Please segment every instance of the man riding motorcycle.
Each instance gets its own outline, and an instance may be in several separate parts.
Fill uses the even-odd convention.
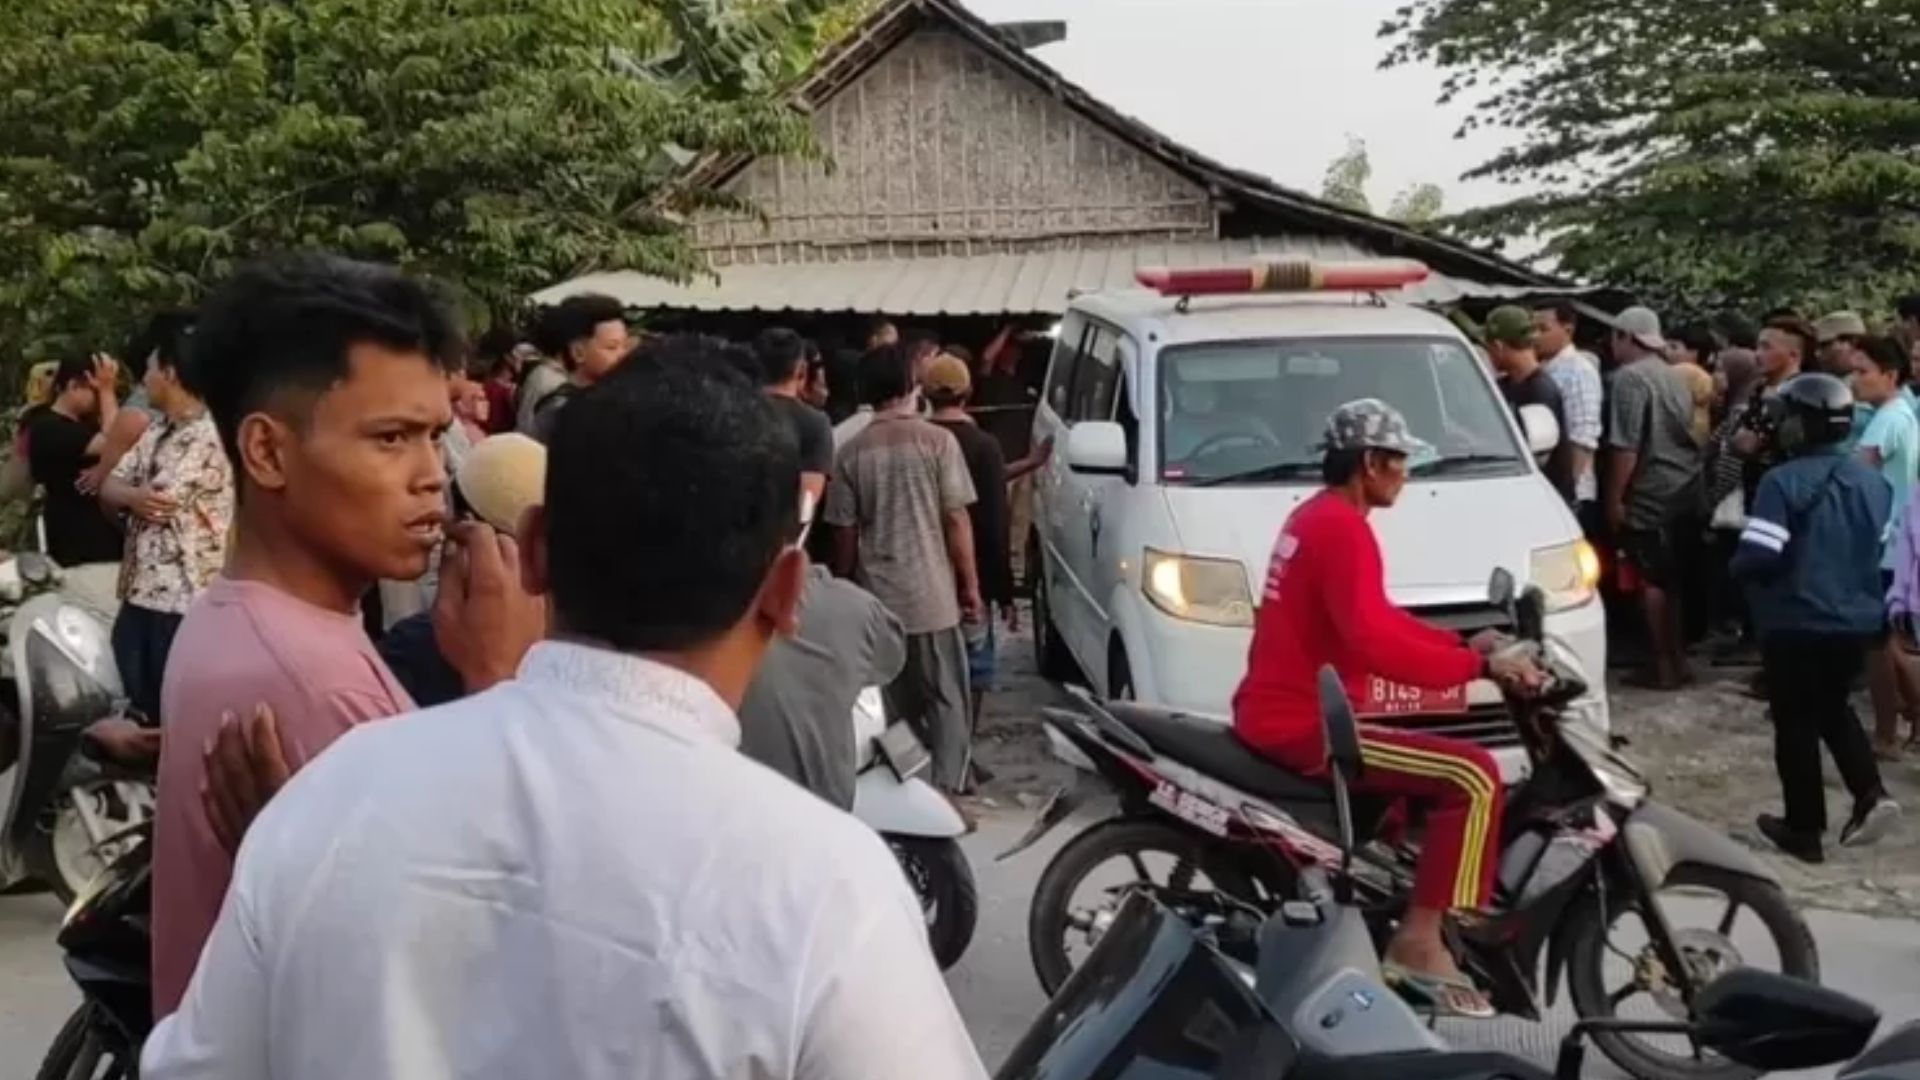
[[[1408,616],[1386,597],[1381,552],[1366,516],[1393,505],[1407,482],[1408,457],[1429,447],[1411,435],[1401,414],[1378,399],[1360,399],[1337,408],[1326,422],[1324,489],[1290,515],[1274,548],[1255,625],[1246,675],[1234,698],[1234,730],[1247,744],[1294,772],[1318,776],[1326,766],[1316,681],[1321,667],[1332,663],[1354,700],[1364,700],[1369,676],[1419,688],[1452,689],[1481,677],[1532,688],[1544,677],[1530,658],[1517,651],[1500,651],[1498,634],[1484,633],[1469,643]],[[1496,872],[1503,793],[1499,771],[1487,751],[1469,742],[1411,731],[1362,725],[1364,774],[1352,785],[1357,791],[1425,804],[1426,829],[1409,908],[1382,961],[1388,978],[1446,1015],[1492,1016],[1492,1006],[1462,973],[1443,941],[1442,924],[1447,912],[1484,907]]]

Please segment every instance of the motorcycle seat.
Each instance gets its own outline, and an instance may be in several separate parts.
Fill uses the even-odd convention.
[[[1246,746],[1226,723],[1185,713],[1124,702],[1107,703],[1106,710],[1145,740],[1155,750],[1230,785],[1273,802],[1290,803],[1331,803],[1331,787],[1321,780],[1290,772]]]

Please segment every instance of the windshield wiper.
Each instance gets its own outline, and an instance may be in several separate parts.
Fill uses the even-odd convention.
[[[1419,477],[1436,476],[1493,466],[1517,466],[1522,459],[1509,455],[1491,454],[1464,454],[1450,456],[1422,463],[1410,470],[1410,475]]]
[[[1187,486],[1204,487],[1287,479],[1318,479],[1322,473],[1322,463],[1316,460],[1304,461],[1291,461],[1271,463],[1243,471],[1189,480]]]

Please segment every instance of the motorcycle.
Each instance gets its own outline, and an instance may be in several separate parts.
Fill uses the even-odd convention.
[[[1809,928],[1788,901],[1775,873],[1745,848],[1683,813],[1649,799],[1650,785],[1614,744],[1562,715],[1586,690],[1572,653],[1543,635],[1543,597],[1534,589],[1516,599],[1512,575],[1497,570],[1489,592],[1551,675],[1539,695],[1507,701],[1532,768],[1528,778],[1508,793],[1495,898],[1489,912],[1451,925],[1448,939],[1461,966],[1502,1015],[1539,1020],[1565,978],[1575,1011],[1584,1022],[1621,1018],[1623,1004],[1644,995],[1658,1017],[1684,1019],[1704,986],[1746,961],[1732,934],[1741,914],[1750,912],[1775,947],[1781,974],[1817,983],[1818,958]],[[1220,723],[1135,705],[1098,702],[1081,693],[1079,710],[1049,710],[1044,717],[1056,754],[1119,793],[1119,814],[1093,824],[1063,846],[1043,872],[1029,914],[1029,942],[1036,973],[1049,993],[1059,989],[1075,964],[1070,950],[1099,942],[1129,894],[1146,891],[1176,912],[1204,910],[1217,894],[1271,913],[1300,895],[1302,871],[1337,864],[1332,792],[1325,780],[1293,774],[1250,751]],[[1731,1061],[1701,1061],[1690,1044],[1670,1050],[1647,1035],[1595,1026],[1594,1041],[1613,1062],[1640,1080],[1747,1080],[1754,1071]],[[1361,850],[1354,886],[1376,947],[1384,947],[1408,902],[1417,847],[1378,838]],[[1091,794],[1085,782],[1056,792],[1032,827],[1001,859],[1029,848]],[[1720,905],[1706,926],[1677,929],[1659,893],[1717,894]],[[1088,906],[1076,905],[1082,885],[1115,859],[1129,863],[1133,877],[1102,889]],[[1393,807],[1384,800],[1354,800],[1361,836],[1376,837]],[[1619,923],[1629,918],[1644,928],[1644,940],[1624,948],[1613,941]],[[1626,960],[1624,982],[1606,967],[1610,956]],[[1156,878],[1149,855],[1165,870]]]
[[[146,779],[77,753],[87,726],[124,708],[124,694],[106,630],[91,613],[59,595],[60,569],[42,555],[22,553],[0,560],[0,611],[5,611],[6,641],[0,652],[0,802],[0,888],[36,879],[68,902],[125,848],[127,829],[151,818],[154,808],[153,787]]]
[[[1584,1019],[1567,1034],[1552,1072],[1505,1053],[1455,1050],[1447,1045],[1383,981],[1353,875],[1354,806],[1346,786],[1362,770],[1358,731],[1337,677],[1329,668],[1320,678],[1339,859],[1330,871],[1314,864],[1301,870],[1302,897],[1265,916],[1231,897],[1213,893],[1202,912],[1174,910],[1147,892],[1132,892],[1086,962],[1074,972],[997,1074],[999,1080],[1143,1080],[1153,1077],[1203,1075],[1229,1080],[1578,1080],[1588,1038],[1605,1031],[1663,1031],[1753,1070],[1801,1069],[1836,1063],[1860,1054],[1881,1020],[1874,1007],[1806,982],[1744,968],[1728,972],[1704,989],[1681,1020]],[[1842,1080],[1897,1080],[1920,1064],[1920,1024],[1910,1025],[1853,1062]]]
[[[125,845],[120,855],[72,902],[57,937],[65,966],[82,995],[82,1002],[56,1035],[37,1074],[38,1080],[92,1080],[96,1077],[129,1079],[137,1076],[139,1052],[152,1027],[150,937],[151,889],[151,821],[132,827],[120,841]]]
[[[854,816],[879,833],[900,864],[923,907],[934,957],[943,969],[956,964],[971,943],[978,917],[977,888],[971,867],[958,841],[970,828],[951,802],[919,776],[930,767],[932,757],[905,723],[887,724],[879,690],[870,687],[858,698],[853,715],[857,761]]]

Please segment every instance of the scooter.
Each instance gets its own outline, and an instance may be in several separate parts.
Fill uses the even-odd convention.
[[[1630,998],[1642,995],[1670,1018],[1686,1017],[1696,995],[1717,976],[1744,963],[1732,929],[1743,914],[1772,940],[1781,973],[1811,982],[1820,976],[1813,937],[1771,869],[1749,851],[1677,810],[1651,800],[1647,781],[1613,744],[1561,715],[1585,690],[1574,655],[1543,635],[1543,599],[1535,589],[1517,597],[1511,574],[1497,570],[1489,590],[1524,647],[1534,650],[1553,677],[1541,695],[1508,700],[1533,770],[1508,796],[1494,905],[1484,918],[1457,928],[1450,942],[1461,966],[1501,1014],[1537,1020],[1552,1003],[1563,973],[1578,1016],[1597,1021],[1620,1015]],[[1083,697],[1080,711],[1049,710],[1044,717],[1058,754],[1120,793],[1120,811],[1066,843],[1041,875],[1029,917],[1029,945],[1043,988],[1057,990],[1073,966],[1072,949],[1098,941],[1129,891],[1150,891],[1176,911],[1205,903],[1218,892],[1270,913],[1299,895],[1302,871],[1337,863],[1330,787],[1324,779],[1293,774],[1253,753],[1217,722]],[[1354,803],[1367,845],[1355,885],[1376,945],[1391,937],[1409,896],[1417,848],[1378,839],[1391,806],[1380,799]],[[1663,1044],[1602,1026],[1592,1029],[1605,1055],[1639,1080],[1744,1080],[1753,1073],[1729,1061],[1706,1065]],[[1718,897],[1700,913],[1704,925],[1678,926],[1656,894],[1681,889]],[[1064,818],[1083,793],[1063,790],[1009,854],[1022,850]],[[1103,865],[1124,859],[1137,879],[1107,888],[1086,905],[1082,887]],[[1645,942],[1614,944],[1613,930],[1626,914],[1645,927]],[[1606,966],[1613,956],[1625,957],[1625,975]],[[1155,875],[1149,856],[1167,868]]]
[[[908,725],[900,721],[888,726],[879,689],[869,688],[861,693],[853,712],[857,772],[853,815],[879,833],[896,857],[922,905],[934,957],[944,970],[958,961],[971,943],[978,917],[977,888],[971,867],[958,841],[970,828],[951,802],[920,776],[930,768],[931,756]]]
[[[1564,1040],[1553,1072],[1505,1053],[1455,1050],[1383,981],[1353,873],[1354,811],[1347,787],[1363,768],[1357,727],[1337,676],[1328,668],[1321,677],[1322,712],[1327,731],[1331,804],[1340,850],[1331,871],[1315,865],[1302,873],[1302,895],[1268,915],[1217,892],[1203,915],[1176,910],[1149,893],[1132,892],[1087,960],[1076,969],[997,1074],[1000,1080],[1134,1080],[1171,1075],[1240,1080],[1578,1080],[1587,1038],[1606,1032],[1660,1033],[1688,1038],[1698,1048],[1754,1070],[1804,1069],[1848,1060],[1865,1048],[1881,1018],[1871,1006],[1809,983],[1743,968],[1722,974],[1695,996],[1690,1014],[1675,1020],[1641,1021],[1601,1018],[1580,1021]],[[1911,1025],[1857,1060],[1842,1076],[1846,1080],[1903,1080],[1920,1061],[1920,1025]]]
[[[90,612],[59,595],[59,567],[40,554],[20,553],[0,561],[0,614],[5,616],[6,638],[0,653],[0,801],[0,888],[34,879],[50,887],[63,901],[70,900],[126,847],[126,830],[153,817],[154,787],[146,779],[76,753],[88,725],[124,709],[124,694],[106,630]]]
[[[125,850],[73,901],[57,937],[67,970],[81,993],[82,1002],[56,1035],[37,1075],[50,1080],[137,1076],[139,1052],[152,1027],[150,942],[152,826],[150,821],[134,827],[121,840]]]

